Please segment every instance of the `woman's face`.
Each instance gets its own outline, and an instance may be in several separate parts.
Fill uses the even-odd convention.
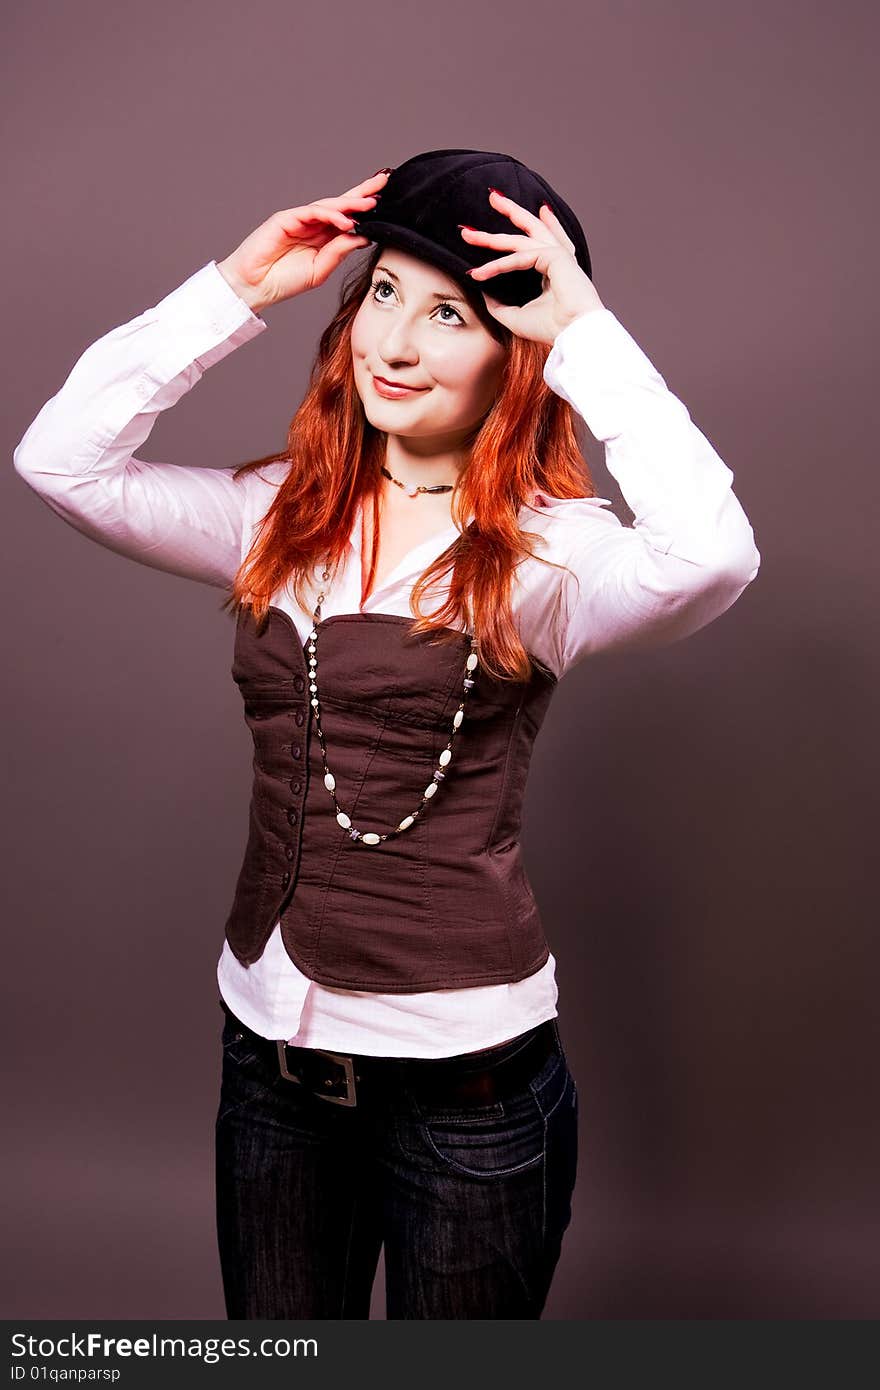
[[[508,350],[489,333],[453,279],[428,263],[399,250],[387,247],[380,256],[372,278],[372,286],[351,325],[351,346],[355,381],[367,418],[377,430],[406,437],[407,449],[448,449],[480,423],[496,397]],[[394,399],[383,398],[376,389],[374,376],[420,388]]]

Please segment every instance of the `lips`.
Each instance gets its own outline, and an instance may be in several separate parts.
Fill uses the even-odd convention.
[[[393,383],[373,374],[372,380],[377,393],[388,398],[398,398],[427,389],[414,387],[399,383]]]

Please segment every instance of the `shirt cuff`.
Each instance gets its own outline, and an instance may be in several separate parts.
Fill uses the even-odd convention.
[[[621,434],[631,420],[632,409],[631,390],[646,391],[652,394],[666,394],[667,384],[639,345],[610,310],[604,307],[585,312],[565,327],[556,337],[544,366],[543,377],[547,385],[570,404],[584,419],[597,439],[605,442]]]
[[[218,362],[248,341],[258,336],[268,328],[266,321],[252,310],[235,291],[218,269],[216,261],[212,259],[156,304],[144,317],[161,325],[163,329],[163,347],[160,353],[159,376],[170,380],[194,361],[204,370]]]

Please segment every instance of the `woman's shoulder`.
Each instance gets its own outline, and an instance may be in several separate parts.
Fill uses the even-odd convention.
[[[250,470],[239,479],[246,487],[244,512],[245,520],[245,535],[249,546],[260,523],[276,497],[278,488],[284,480],[290,468],[290,459],[265,464]]]
[[[252,508],[259,512],[266,511],[274,498],[278,488],[282,484],[290,469],[290,459],[285,459],[264,464],[243,474],[240,480],[246,487],[249,502]]]
[[[283,459],[277,461],[264,464],[254,469],[246,476],[253,485],[277,488],[285,479],[291,467],[291,459]]]
[[[559,498],[537,489],[531,499],[523,505],[520,516],[521,525],[530,530],[549,531],[570,525],[584,525],[599,520],[600,524],[608,519],[617,523],[617,518],[613,511],[602,510],[613,506],[611,500],[596,496],[565,498]]]

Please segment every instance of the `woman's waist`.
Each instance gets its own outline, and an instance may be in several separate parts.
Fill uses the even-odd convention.
[[[306,977],[287,956],[277,926],[261,957],[247,968],[238,961],[226,941],[218,963],[217,981],[227,1005],[256,1033],[271,1040],[283,1038],[293,1044],[375,1056],[442,1057],[501,1046],[524,1031],[557,1016],[556,961],[552,954],[536,972],[513,983],[390,994],[340,989],[323,985]]]
[[[437,1058],[382,1056],[316,1049],[263,1038],[252,1031],[221,999],[223,1013],[224,1084],[235,1085],[245,1073],[273,1091],[296,1082],[299,1095],[307,1091],[321,1100],[352,1108],[390,1099],[420,1108],[424,1105],[443,1108],[467,1104],[492,1107],[508,1100],[526,1100],[537,1076],[544,1074],[550,1058],[563,1056],[556,1020],[546,1020],[495,1047]]]

